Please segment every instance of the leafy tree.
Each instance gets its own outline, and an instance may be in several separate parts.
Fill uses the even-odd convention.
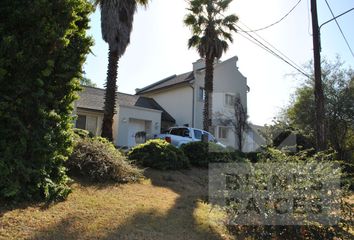
[[[322,66],[322,75],[324,92],[324,96],[326,104],[325,111],[325,126],[327,138],[326,140],[330,147],[331,147],[337,151],[340,159],[349,158],[350,152],[354,150],[354,100],[354,72],[351,68],[346,69],[338,58],[334,63],[324,59]],[[316,124],[316,119],[314,114],[315,110],[315,103],[313,94],[314,88],[314,83],[312,79],[306,81],[303,86],[297,89],[294,99],[290,106],[287,110],[286,114],[291,125],[304,131],[310,133],[314,138],[315,134]]]
[[[83,76],[80,80],[80,84],[85,86],[96,87],[97,87],[96,83],[92,82],[92,80],[88,78],[84,77]]]
[[[203,122],[203,126],[204,130],[209,131],[212,124],[211,116],[212,112],[213,75],[214,67],[213,66],[215,59],[220,59],[222,55],[228,48],[228,42],[233,42],[232,32],[236,32],[235,24],[239,18],[233,14],[226,16],[224,14],[232,0],[189,0],[189,7],[188,9],[190,13],[186,15],[184,22],[186,26],[190,27],[192,35],[188,42],[188,48],[195,47],[197,50],[201,58],[205,58],[206,67],[205,72],[205,88],[206,94],[204,103]]]
[[[235,139],[237,150],[242,151],[244,143],[244,133],[249,130],[249,125],[247,111],[245,107],[243,105],[239,96],[237,96],[233,102],[233,109],[227,113],[219,112],[216,114],[216,118],[219,123],[223,126],[231,126],[231,130],[235,133]]]
[[[0,4],[0,149],[0,198],[21,200],[26,199],[34,200],[39,199],[53,200],[65,198],[69,194],[70,190],[66,184],[68,179],[63,164],[72,150],[72,118],[73,102],[77,96],[76,91],[80,89],[79,81],[81,77],[82,65],[92,43],[92,39],[86,36],[89,20],[88,16],[92,11],[92,5],[85,0],[34,0],[30,1],[14,0],[2,0]]]
[[[118,61],[125,51],[130,42],[130,36],[132,29],[134,14],[138,4],[146,6],[149,0],[96,0],[95,2],[100,6],[101,14],[101,28],[103,40],[107,42],[109,46],[108,66],[107,75],[104,109],[104,116],[102,126],[102,137],[104,137],[111,141],[113,140],[112,125],[116,105],[117,77]]]

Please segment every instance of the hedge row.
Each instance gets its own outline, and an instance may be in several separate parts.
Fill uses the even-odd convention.
[[[241,161],[249,156],[256,160],[256,153],[246,154],[226,148],[214,143],[196,142],[192,142],[184,145],[179,149],[163,140],[155,139],[134,147],[128,154],[128,158],[137,162],[137,164],[147,167],[150,167],[163,170],[167,170],[187,168],[191,165],[204,168],[208,167],[208,163],[215,163],[228,162]]]

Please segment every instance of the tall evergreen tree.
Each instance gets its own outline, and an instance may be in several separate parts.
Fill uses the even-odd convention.
[[[89,22],[89,15],[94,7],[85,0],[33,0],[29,1],[17,0],[0,0],[0,6],[0,173],[0,198],[23,200],[27,199],[32,200],[40,199],[53,200],[66,197],[70,190],[66,184],[67,179],[64,163],[72,148],[72,118],[73,102],[78,96],[74,93],[80,89],[79,80],[82,76],[82,66],[93,40],[85,35]]]
[[[100,5],[101,15],[101,28],[103,40],[108,43],[109,47],[107,76],[106,81],[106,88],[104,106],[104,116],[102,126],[102,137],[104,137],[111,141],[113,140],[113,134],[112,130],[113,120],[116,104],[117,79],[118,61],[125,51],[130,42],[130,35],[132,30],[134,14],[137,8],[137,4],[146,6],[149,0],[96,0],[96,4]]]
[[[209,131],[211,130],[212,122],[212,103],[213,83],[214,61],[221,58],[222,54],[227,51],[229,42],[233,43],[232,32],[236,32],[235,24],[238,20],[237,16],[233,14],[225,16],[224,14],[232,0],[189,0],[189,6],[188,11],[189,11],[184,20],[185,25],[191,28],[192,36],[188,42],[188,48],[192,47],[196,48],[200,56],[205,59],[205,63],[206,67],[205,72],[205,88],[206,94],[204,103],[203,120],[203,126],[204,130]]]

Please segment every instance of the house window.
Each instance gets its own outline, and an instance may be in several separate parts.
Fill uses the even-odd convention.
[[[228,137],[228,128],[226,127],[219,127],[218,132],[218,138],[221,139],[227,139]]]
[[[226,94],[225,97],[225,105],[228,106],[233,106],[235,102],[235,96],[230,94]]]
[[[82,129],[86,129],[86,116],[84,115],[78,115],[76,122],[76,128]]]
[[[205,94],[205,89],[203,87],[199,87],[198,96],[198,100],[200,101],[204,101],[205,100],[206,92]]]
[[[98,120],[96,116],[90,116],[82,115],[78,115],[76,122],[76,128],[83,129],[88,131],[95,135],[97,130],[97,120]]]
[[[97,117],[93,116],[87,116],[86,119],[86,130],[90,132],[95,135],[96,135],[97,127]]]

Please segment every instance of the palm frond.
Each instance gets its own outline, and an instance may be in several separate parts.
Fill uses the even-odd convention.
[[[125,51],[130,42],[130,36],[132,29],[133,20],[137,5],[136,1],[108,0],[101,0],[97,1],[100,6],[101,14],[101,26],[102,36],[103,40],[107,42],[109,46],[112,51],[118,51],[119,57],[124,54]]]
[[[223,24],[234,24],[238,21],[238,17],[236,15],[232,14],[230,15],[229,15],[224,18],[223,19]]]
[[[226,52],[228,50],[229,46],[228,42],[223,40],[221,42],[221,46],[222,52]]]
[[[229,24],[225,26],[231,31],[237,32],[237,30],[235,26],[235,24]]]
[[[208,21],[208,19],[202,15],[199,15],[197,23],[199,26],[206,25]]]
[[[225,11],[229,6],[229,4],[234,0],[220,0],[222,1],[217,1],[216,3],[222,11]]]
[[[232,14],[225,17],[222,12],[228,7],[232,0],[189,0],[189,13],[184,20],[185,24],[190,27],[193,35],[191,39],[189,39],[188,48],[195,47],[201,57],[210,58],[220,58],[223,53],[228,49],[228,42],[233,42],[232,32],[236,30],[235,24],[239,18],[236,15]]]
[[[231,33],[229,32],[227,32],[221,29],[221,31],[220,32],[223,38],[231,42],[232,43],[233,42],[233,38]]]
[[[202,28],[198,25],[193,25],[192,30],[192,34],[195,35],[200,35],[202,32]]]
[[[199,36],[197,35],[193,35],[188,41],[188,48],[195,47],[199,45],[201,40]]]
[[[184,20],[184,24],[188,26],[191,26],[196,25],[197,21],[196,17],[194,17],[196,16],[192,14],[188,14],[185,18]]]

